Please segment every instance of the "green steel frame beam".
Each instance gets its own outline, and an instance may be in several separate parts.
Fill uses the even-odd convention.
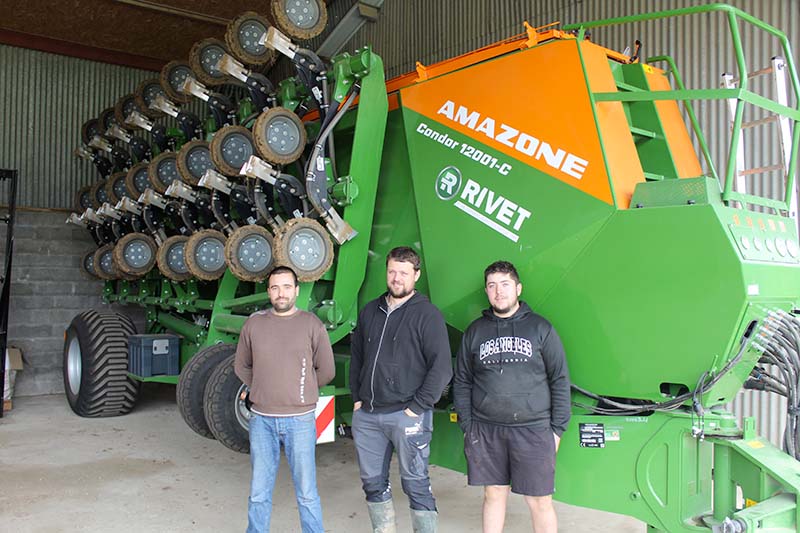
[[[357,316],[357,296],[366,276],[366,268],[384,140],[388,111],[388,103],[382,58],[368,50],[361,50],[362,56],[369,56],[369,73],[360,79],[361,89],[358,105],[349,171],[349,175],[358,186],[358,199],[344,209],[344,220],[360,233],[340,248],[336,266],[336,272],[332,299],[342,312],[342,321],[329,331],[331,342],[336,343],[353,330]]]
[[[719,177],[714,164],[706,141],[701,129],[692,105],[685,101],[685,108],[689,117],[692,128],[700,147],[707,165],[712,176],[719,181]],[[667,72],[673,76],[676,85],[680,91],[685,91],[686,89],[673,58],[667,55],[648,57],[645,62],[649,64],[663,62],[667,63],[669,69]]]

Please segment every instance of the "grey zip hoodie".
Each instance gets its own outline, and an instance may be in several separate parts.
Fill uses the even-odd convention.
[[[466,432],[472,420],[498,425],[549,428],[559,436],[565,431],[570,417],[570,384],[563,346],[557,333],[548,321],[532,311],[527,304],[521,301],[518,311],[509,318],[499,318],[489,308],[468,327],[463,336],[457,358],[453,389],[455,406],[462,429]]]

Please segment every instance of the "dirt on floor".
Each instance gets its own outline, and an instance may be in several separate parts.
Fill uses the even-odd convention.
[[[22,397],[14,400],[14,407],[0,422],[0,530],[11,532],[210,532],[233,532],[245,530],[250,467],[249,456],[230,451],[215,441],[198,436],[185,425],[176,408],[173,386],[146,386],[137,409],[125,417],[86,420],[73,414],[63,396]],[[369,520],[364,503],[352,440],[343,439],[317,448],[318,484],[322,500],[326,532],[370,532]],[[467,486],[465,475],[432,465],[431,478],[440,513],[440,533],[481,532],[481,489]],[[556,503],[561,533],[589,532],[644,533],[645,524],[627,517]],[[283,458],[274,492],[272,532],[300,532],[294,492],[288,468]],[[512,495],[508,507],[505,532],[531,531],[530,519],[523,498]],[[392,481],[399,531],[412,531],[395,463]]]

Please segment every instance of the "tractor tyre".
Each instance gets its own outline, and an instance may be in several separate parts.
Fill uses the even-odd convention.
[[[134,92],[135,98],[135,102],[143,114],[152,119],[156,119],[165,115],[164,112],[158,109],[151,108],[150,105],[154,102],[156,97],[160,94],[166,97],[166,93],[162,87],[159,78],[152,78],[142,81]]]
[[[82,124],[81,129],[81,138],[84,144],[88,145],[95,135],[100,135],[100,126],[97,119],[90,119]]]
[[[178,172],[175,152],[168,151],[160,154],[152,159],[149,164],[147,170],[149,182],[153,189],[160,194],[164,194],[171,183],[176,180],[181,180]]]
[[[327,6],[323,0],[271,0],[269,7],[269,12],[277,28],[292,39],[305,40],[311,39],[322,33],[328,22]]]
[[[82,213],[88,208],[93,208],[94,205],[91,194],[92,185],[87,185],[78,190],[75,197],[75,201],[74,210],[78,213]]]
[[[133,166],[127,171],[126,178],[126,185],[129,193],[134,200],[137,200],[146,189],[151,187],[149,176],[149,162],[141,162]]]
[[[274,50],[258,43],[272,25],[268,19],[253,11],[248,11],[241,14],[228,24],[225,35],[225,42],[232,55],[244,63],[254,66],[270,66],[276,61],[276,54]]]
[[[111,137],[107,135],[107,131],[112,125],[116,124],[116,120],[114,114],[114,107],[103,109],[98,117],[98,127],[100,131],[100,135],[110,139]]]
[[[63,354],[63,378],[67,400],[72,410],[78,415],[84,417],[107,417],[127,414],[135,405],[139,391],[140,383],[128,377],[128,336],[136,334],[136,327],[128,316],[109,311],[88,310],[76,316],[66,330]]]
[[[164,276],[173,281],[185,281],[192,278],[192,274],[185,262],[185,246],[190,237],[182,235],[176,235],[166,239],[158,249],[156,261],[159,270]]]
[[[214,168],[210,155],[209,142],[202,140],[194,140],[183,145],[177,153],[176,158],[176,162],[179,175],[182,180],[191,186],[197,186],[200,180],[203,176],[206,170]]]
[[[239,176],[241,168],[248,160],[250,156],[255,154],[255,147],[251,131],[243,126],[233,125],[227,125],[216,132],[209,145],[211,159],[216,168],[222,173],[228,176]]]
[[[315,281],[322,277],[332,264],[334,256],[333,243],[328,233],[323,226],[316,221],[308,218],[303,217],[291,219],[276,232],[273,246],[276,264],[288,266],[294,270],[300,282]]]
[[[216,344],[199,351],[188,361],[181,371],[177,386],[176,395],[179,412],[189,427],[196,433],[211,440],[215,438],[206,421],[204,407],[205,389],[211,375],[223,360],[235,353],[237,345],[227,344]]]
[[[118,124],[123,128],[130,129],[130,126],[127,124],[126,120],[132,111],[141,111],[137,105],[135,95],[131,93],[123,96],[116,102],[114,110],[114,116]]]
[[[259,115],[252,128],[255,146],[261,156],[270,163],[281,165],[287,165],[297,160],[302,154],[306,146],[307,136],[304,124],[296,114],[284,107],[275,107],[264,112]]]
[[[152,269],[156,262],[158,247],[152,237],[142,233],[130,233],[122,237],[114,246],[112,255],[115,268],[125,275],[137,278],[141,277],[148,273]]]
[[[108,243],[98,248],[94,253],[93,260],[93,264],[96,276],[103,280],[112,280],[120,278],[120,273],[114,265],[113,257],[114,243]]]
[[[94,267],[94,258],[95,250],[92,250],[85,253],[82,257],[80,263],[80,269],[82,274],[86,277],[90,279],[95,280],[99,279]]]
[[[108,202],[109,200],[106,190],[107,179],[102,179],[97,181],[91,186],[90,191],[90,195],[92,203],[92,207],[96,210],[100,208],[102,204]]]
[[[189,103],[191,100],[191,95],[181,92],[182,87],[188,77],[194,77],[191,66],[188,62],[175,60],[167,63],[162,69],[160,73],[160,81],[162,88],[170,99],[177,103]]]
[[[232,80],[226,73],[215,69],[217,63],[227,51],[225,43],[218,39],[214,38],[207,38],[196,42],[191,48],[189,56],[189,61],[194,77],[200,82],[208,86],[214,86],[223,84]]]
[[[226,241],[225,248],[225,261],[234,276],[243,281],[256,282],[265,280],[274,265],[273,242],[273,237],[264,227],[253,225],[246,225],[235,230]]]
[[[212,281],[221,278],[227,269],[224,252],[226,236],[218,230],[206,229],[195,233],[189,238],[184,247],[184,259],[189,270],[193,276],[201,280]]]
[[[230,355],[220,363],[210,376],[204,392],[204,411],[207,425],[217,440],[230,449],[243,453],[249,453],[249,421],[251,413],[240,396],[246,387],[234,373],[234,355]]]
[[[110,175],[106,182],[105,190],[110,203],[115,206],[121,199],[129,194],[127,187],[126,180],[127,172],[118,172]]]

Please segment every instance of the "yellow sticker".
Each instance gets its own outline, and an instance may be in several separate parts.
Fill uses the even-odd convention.
[[[651,74],[653,74],[655,71],[653,67],[647,64],[643,64],[643,69],[646,73]]]
[[[451,422],[458,422],[458,417],[457,413],[450,413],[449,417]]]
[[[757,504],[758,502],[754,500],[747,498],[745,500],[745,507],[748,508]]]
[[[747,444],[752,448],[757,449],[764,448],[765,446],[762,442],[755,440],[747,442]]]

